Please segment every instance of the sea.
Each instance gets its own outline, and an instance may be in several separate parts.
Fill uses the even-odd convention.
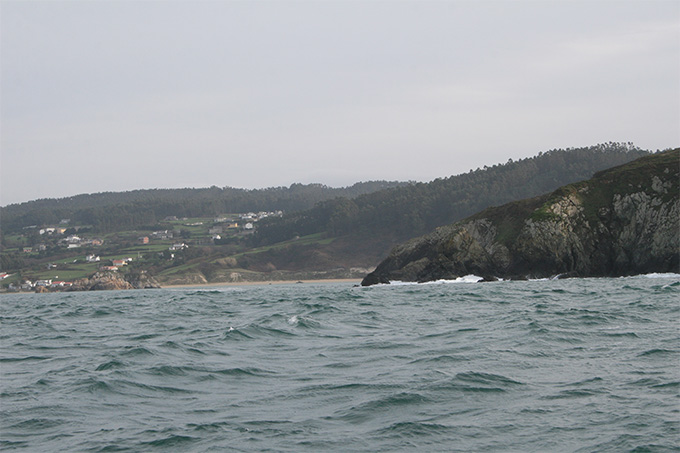
[[[630,277],[476,283],[475,277],[424,284],[401,284],[361,287],[347,282],[177,288],[142,290],[0,295],[0,447],[3,451],[136,452],[170,451],[193,452],[355,452],[400,451],[495,452],[680,452],[680,274],[659,274]]]

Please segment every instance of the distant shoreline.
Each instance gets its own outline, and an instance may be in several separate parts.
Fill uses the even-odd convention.
[[[204,288],[228,286],[258,286],[278,285],[293,284],[338,283],[353,283],[357,285],[361,284],[361,279],[353,278],[345,279],[315,279],[293,280],[259,281],[227,282],[220,282],[191,284],[169,285],[161,285],[160,288],[144,288],[145,290],[156,289],[170,289],[193,288]],[[12,291],[2,288],[0,293],[19,294],[19,293],[32,294],[41,294],[40,292],[23,290]],[[62,289],[57,290],[51,289],[44,292],[46,293],[69,292]],[[127,291],[130,289],[120,289],[120,291]],[[88,292],[86,291],[72,291],[75,292]]]
[[[335,283],[351,283],[360,284],[361,279],[351,278],[346,279],[315,279],[293,280],[260,281],[227,282],[218,282],[198,284],[165,285],[161,285],[161,289],[194,288],[229,286],[258,286],[277,285],[294,284]]]

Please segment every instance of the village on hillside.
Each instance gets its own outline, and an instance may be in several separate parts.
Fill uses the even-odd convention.
[[[221,247],[234,247],[256,231],[257,222],[267,217],[281,217],[283,212],[278,210],[267,212],[253,212],[229,214],[208,218],[192,218],[168,216],[152,228],[124,231],[102,234],[94,231],[90,225],[74,225],[70,219],[62,219],[58,225],[31,225],[24,227],[21,233],[6,235],[3,239],[3,267],[0,271],[0,288],[7,291],[68,290],[75,280],[84,278],[96,272],[126,272],[129,267],[138,269],[154,268],[159,269],[180,265],[186,261],[191,249],[196,249],[195,254],[205,253],[205,249]]]

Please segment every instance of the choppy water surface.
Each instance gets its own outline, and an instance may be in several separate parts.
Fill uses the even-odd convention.
[[[431,284],[358,288],[346,283],[336,283],[52,294],[7,294],[0,296],[0,448],[36,451],[526,451],[674,451],[680,448],[680,275],[614,279],[578,279],[557,281]]]

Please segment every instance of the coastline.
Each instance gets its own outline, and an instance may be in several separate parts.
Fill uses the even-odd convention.
[[[258,281],[228,282],[218,282],[195,284],[167,285],[162,285],[160,289],[200,288],[216,287],[227,286],[260,286],[275,285],[298,284],[335,283],[352,283],[359,285],[362,279],[358,278],[348,278],[346,279],[315,279],[293,280]]]
[[[358,278],[349,278],[345,279],[315,279],[293,280],[257,281],[227,282],[219,282],[175,285],[161,285],[158,289],[203,288],[225,287],[240,286],[262,286],[275,285],[298,284],[339,283],[352,283],[359,286],[362,280]],[[50,289],[43,292],[23,290],[15,291],[10,291],[4,288],[0,290],[0,294],[20,294],[18,293],[33,294],[51,293],[62,292],[68,292],[63,289]],[[125,291],[129,289],[119,289]],[[147,289],[154,289],[152,288],[144,288]]]

